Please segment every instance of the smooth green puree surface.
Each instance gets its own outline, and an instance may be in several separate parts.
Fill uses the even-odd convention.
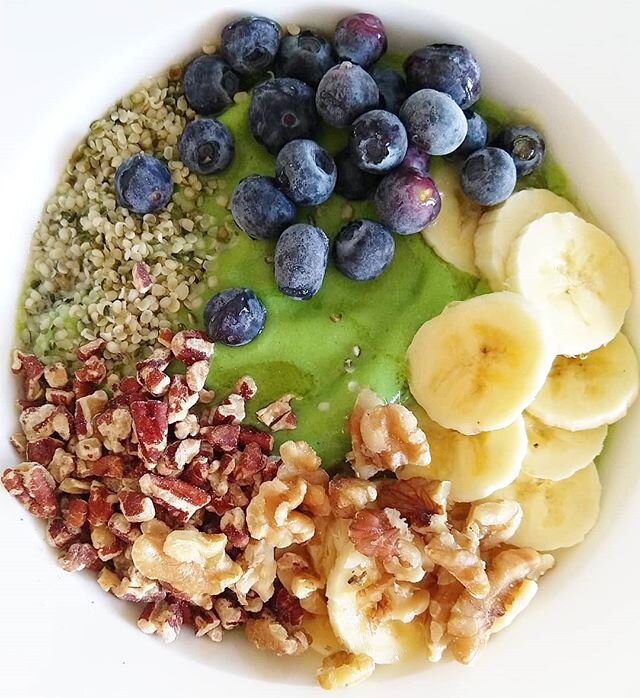
[[[461,300],[488,290],[483,283],[442,261],[426,244],[421,235],[395,236],[396,254],[390,266],[378,279],[356,283],[340,274],[330,262],[322,289],[310,300],[298,301],[281,294],[274,283],[272,259],[275,245],[271,242],[256,241],[235,230],[229,243],[221,248],[208,271],[208,286],[203,288],[201,309],[211,293],[231,286],[249,287],[255,291],[268,309],[264,333],[245,347],[229,347],[217,344],[208,383],[220,396],[231,390],[237,378],[247,373],[257,381],[258,394],[247,406],[247,420],[256,424],[255,411],[288,392],[298,396],[292,404],[298,420],[297,429],[276,433],[276,444],[292,438],[306,440],[318,451],[328,469],[342,463],[350,445],[346,424],[359,387],[370,387],[386,400],[405,402],[409,399],[405,366],[405,351],[418,328],[454,300]],[[231,167],[217,178],[225,194],[206,199],[201,210],[232,231],[225,201],[239,180],[251,174],[274,175],[274,159],[252,139],[248,126],[248,100],[229,109],[220,118],[233,132],[237,151]],[[298,221],[315,223],[332,239],[349,218],[377,218],[371,201],[349,202],[335,194],[328,202],[316,208],[299,210]],[[335,155],[345,144],[346,132],[325,128],[317,140]],[[527,186],[549,186],[566,195],[564,179],[555,167],[547,168],[545,174]],[[491,127],[510,121],[507,113],[488,102],[483,106]],[[391,56],[386,62],[397,66],[401,59]],[[436,180],[438,162],[434,163]]]

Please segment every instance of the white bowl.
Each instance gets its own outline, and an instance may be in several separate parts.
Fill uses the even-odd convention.
[[[0,356],[7,356],[13,340],[11,329],[30,237],[41,208],[69,153],[93,119],[143,78],[196,51],[205,38],[216,37],[226,19],[248,12],[261,12],[285,23],[328,27],[354,7],[337,1],[228,2],[157,0],[88,3],[72,1],[44,5],[12,4],[4,28],[13,30],[0,44],[11,97],[0,116],[2,221],[5,249],[0,257],[4,326]],[[632,123],[633,88],[629,88],[640,64],[632,50],[634,13],[621,2],[608,3],[615,20],[605,33],[599,23],[601,3],[537,3],[527,8],[490,0],[481,3],[458,0],[454,7],[429,9],[408,0],[366,0],[358,9],[379,13],[388,27],[391,46],[409,49],[432,40],[466,43],[481,61],[486,94],[508,105],[526,109],[543,129],[552,153],[563,164],[584,207],[614,236],[630,260],[634,273],[634,299],[626,329],[635,347],[640,346],[640,245],[640,208],[629,174],[640,153],[627,134],[639,136]],[[296,660],[278,659],[252,650],[242,638],[227,638],[221,646],[191,638],[188,631],[172,646],[142,635],[134,626],[135,609],[103,593],[89,575],[63,573],[56,565],[39,527],[3,490],[0,494],[0,678],[3,696],[156,696],[195,695],[243,696],[254,690],[264,695],[299,696],[315,694],[313,672],[320,659],[312,654]],[[601,464],[603,495],[601,519],[584,544],[559,556],[559,566],[545,579],[531,608],[510,628],[495,638],[473,669],[450,663],[379,668],[374,679],[352,691],[352,695],[384,696],[392,689],[412,694],[484,697],[558,695],[565,690],[593,697],[616,686],[630,696],[637,643],[630,619],[640,620],[640,598],[633,590],[638,564],[635,531],[640,498],[636,453],[640,446],[640,405],[612,431]],[[7,371],[1,373],[0,419],[6,434],[14,423],[14,385]],[[14,464],[16,458],[7,444],[2,446],[2,466]],[[592,123],[582,111],[600,106]]]

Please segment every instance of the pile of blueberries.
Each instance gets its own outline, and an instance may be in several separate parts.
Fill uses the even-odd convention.
[[[254,240],[277,240],[274,261],[276,286],[285,294],[296,299],[307,299],[318,293],[326,273],[330,244],[324,232],[312,224],[295,224],[296,206],[318,206],[335,191],[351,201],[373,196],[379,222],[361,219],[344,226],[334,241],[333,256],[337,269],[352,280],[363,281],[376,278],[388,267],[396,250],[392,232],[404,235],[417,233],[435,220],[441,208],[440,193],[429,174],[430,156],[446,156],[460,161],[460,186],[468,198],[486,207],[503,202],[514,190],[518,176],[527,175],[542,163],[545,147],[543,136],[528,126],[513,126],[498,134],[489,147],[487,123],[472,107],[480,96],[480,66],[471,52],[461,45],[430,44],[412,53],[405,62],[406,79],[394,69],[374,66],[388,48],[383,22],[374,15],[359,12],[338,22],[332,42],[313,29],[283,37],[279,24],[265,17],[245,17],[226,26],[222,33],[219,55],[200,55],[186,67],[183,78],[185,98],[200,117],[187,124],[179,141],[180,158],[191,171],[205,175],[223,171],[235,154],[232,133],[214,116],[230,105],[242,84],[273,73],[251,91],[249,126],[256,141],[276,157],[275,178],[253,174],[240,182],[232,195],[231,213],[238,226]],[[213,339],[232,345],[244,344],[257,336],[264,326],[265,308],[250,289],[228,289],[213,297],[205,309],[205,322]],[[116,171],[115,186],[120,204],[141,215],[165,206],[173,193],[170,173],[165,163],[150,155],[138,154],[125,161]],[[333,127],[349,129],[348,147],[334,158],[313,139],[322,120]]]

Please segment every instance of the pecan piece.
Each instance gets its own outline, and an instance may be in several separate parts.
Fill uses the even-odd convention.
[[[12,364],[11,368],[13,373],[22,375],[23,379],[23,384],[24,396],[27,401],[35,401],[40,399],[43,395],[44,391],[40,380],[44,373],[44,366],[35,355],[24,354],[18,350],[14,350]]]
[[[185,619],[184,607],[184,602],[174,599],[170,601],[162,600],[148,603],[144,608],[137,622],[138,628],[146,634],[157,634],[166,643],[170,643],[176,640],[179,634]]]
[[[149,473],[140,478],[139,484],[141,492],[150,497],[154,503],[165,507],[175,517],[183,523],[189,520],[194,513],[211,502],[211,496],[203,490],[187,482]]]
[[[84,363],[74,374],[75,380],[81,383],[89,383],[100,384],[106,379],[107,371],[105,360],[97,355],[91,355]]]
[[[6,490],[12,495],[35,517],[47,519],[55,516],[58,510],[58,505],[55,495],[56,483],[48,471],[39,463],[26,462],[17,467],[4,470],[0,479]]]
[[[237,463],[231,475],[230,479],[240,485],[247,485],[252,483],[256,475],[266,466],[267,458],[263,453],[260,447],[257,443],[249,443],[240,454],[237,460]]]
[[[91,542],[98,555],[99,561],[106,562],[121,554],[124,548],[122,541],[118,539],[108,527],[104,525],[100,525],[91,529]]]
[[[83,527],[87,520],[88,516],[88,503],[84,500],[77,497],[63,498],[61,503],[62,517],[65,524],[71,529],[78,530]]]
[[[246,401],[252,399],[257,393],[257,385],[254,379],[250,376],[247,375],[240,378],[236,383],[233,391],[238,394]]]
[[[89,341],[77,349],[76,354],[79,361],[84,362],[93,356],[101,356],[106,346],[106,341],[99,338]]]
[[[27,440],[23,432],[14,432],[10,437],[10,442],[12,446],[20,458],[26,458]]]
[[[46,437],[44,438],[27,442],[26,447],[26,457],[28,461],[40,463],[42,465],[49,466],[56,450],[64,447],[64,443],[60,440],[52,437]]]
[[[304,616],[304,611],[298,599],[287,590],[284,586],[280,586],[276,591],[273,598],[273,604],[275,609],[276,617],[282,621],[288,626],[299,626]]]
[[[209,637],[210,641],[219,642],[222,640],[223,631],[220,620],[214,612],[194,607],[191,612],[193,625],[196,637]]]
[[[232,424],[236,425],[241,423],[244,419],[246,415],[245,408],[245,401],[238,393],[231,393],[224,398],[213,412],[211,419],[212,424]]]
[[[171,341],[171,350],[176,358],[188,366],[200,361],[205,361],[209,362],[213,355],[214,350],[214,346],[205,333],[195,330],[184,330],[175,334]]]
[[[78,541],[79,537],[79,531],[68,527],[61,518],[54,518],[48,522],[46,533],[46,539],[50,546],[65,550],[70,544]]]
[[[167,445],[168,427],[168,412],[166,403],[153,400],[131,402],[130,410],[133,422],[133,428],[137,439],[140,458],[149,463],[155,463],[160,459]]]
[[[188,366],[185,375],[185,379],[188,387],[191,390],[198,393],[205,387],[205,383],[209,372],[209,361],[206,360],[202,361],[198,361]]]
[[[82,437],[90,437],[94,435],[94,417],[103,412],[108,402],[108,397],[105,391],[98,390],[90,394],[76,399],[75,412],[75,428],[78,435]]]
[[[54,479],[58,484],[62,483],[65,479],[69,478],[75,470],[76,464],[74,456],[61,448],[58,448],[54,453],[50,462],[48,469]]]
[[[191,390],[188,386],[184,376],[173,376],[170,381],[170,384],[167,396],[168,418],[168,423],[171,424],[182,421],[187,418],[190,409],[196,405],[198,401],[198,393]]]
[[[240,434],[240,426],[231,424],[221,424],[219,425],[202,427],[200,431],[201,436],[217,450],[225,452],[232,452],[237,448]]]
[[[270,433],[249,425],[240,425],[240,430],[238,440],[238,446],[245,446],[251,443],[257,443],[265,454],[269,455],[273,449],[274,441],[274,437]]]
[[[132,420],[131,413],[128,407],[122,406],[108,409],[95,417],[95,426],[102,439],[105,448],[113,453],[122,453],[125,449],[123,442],[130,437],[132,430]]]
[[[90,486],[88,502],[88,514],[87,519],[91,526],[105,526],[108,522],[113,512],[113,507],[117,499],[116,496],[109,492],[105,485],[97,481],[93,481]]]
[[[65,571],[70,572],[81,571],[86,568],[93,569],[99,564],[98,554],[91,544],[85,543],[73,543],[65,553],[58,558],[58,563]]]
[[[76,397],[74,392],[60,389],[47,388],[45,392],[45,398],[47,402],[56,405],[62,405],[68,408],[72,406]]]
[[[141,493],[123,488],[118,494],[118,498],[120,505],[120,509],[126,520],[132,523],[139,523],[152,520],[155,516],[155,509],[152,499]]]
[[[111,533],[119,539],[129,544],[133,543],[141,533],[139,528],[129,521],[125,517],[122,513],[114,513],[109,520],[107,526]]]
[[[273,431],[290,430],[297,428],[297,420],[290,403],[296,396],[290,393],[282,396],[265,407],[257,411],[256,415],[259,420]]]
[[[44,368],[44,378],[49,387],[55,389],[61,389],[65,388],[69,381],[69,376],[63,363],[59,362],[56,362],[49,365]]]

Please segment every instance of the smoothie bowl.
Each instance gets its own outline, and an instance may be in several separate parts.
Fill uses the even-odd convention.
[[[351,686],[369,677],[378,665],[437,662],[446,655],[468,664],[523,610],[542,586],[575,558],[554,553],[580,544],[598,520],[601,496],[601,455],[609,425],[623,418],[638,392],[637,358],[621,327],[632,301],[629,264],[620,246],[592,217],[545,128],[480,93],[504,96],[484,74],[476,53],[459,44],[443,44],[435,33],[396,45],[382,15],[338,15],[323,33],[284,18],[238,17],[206,38],[201,51],[151,77],[91,123],[37,224],[19,307],[12,367],[20,382],[20,428],[11,439],[18,455],[2,477],[4,488],[45,524],[47,538],[65,572],[90,571],[106,594],[132,605],[140,629],[169,643],[190,631],[201,640],[195,655],[218,666],[229,654],[230,637],[245,634],[253,647],[282,656],[315,655],[322,687]],[[615,442],[604,461],[615,469]],[[236,638],[235,653],[249,651]]]

